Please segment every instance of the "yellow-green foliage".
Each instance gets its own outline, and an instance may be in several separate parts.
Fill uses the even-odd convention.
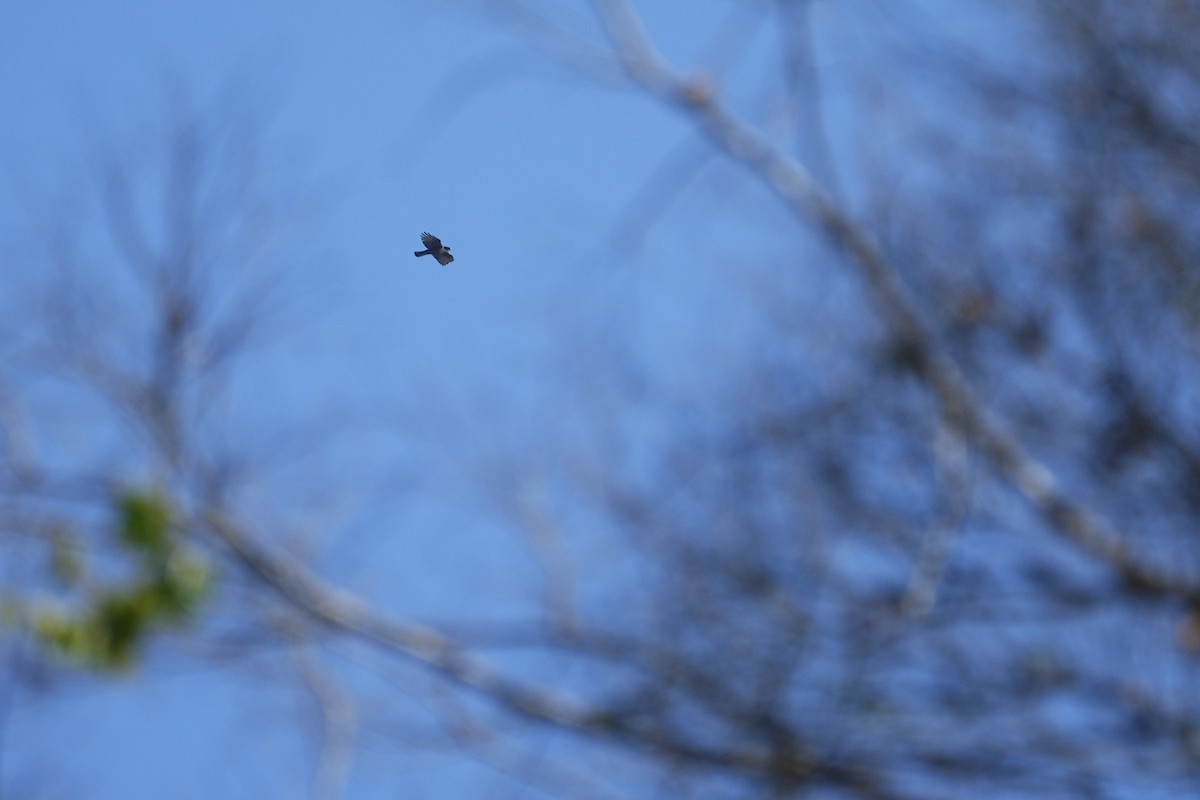
[[[185,550],[178,540],[170,501],[156,493],[129,492],[116,500],[118,543],[135,560],[133,575],[121,584],[94,590],[87,606],[74,614],[48,609],[33,613],[32,626],[46,646],[82,666],[108,670],[126,669],[134,665],[148,636],[157,628],[185,623],[193,616],[207,594],[211,584],[211,573],[206,560]],[[76,576],[80,571],[77,564],[63,564],[59,577]],[[55,554],[56,569],[63,558],[57,547]]]
[[[167,500],[155,493],[127,492],[118,502],[122,519],[119,531],[123,543],[133,550],[143,553],[152,558],[159,558],[171,544],[171,509]]]

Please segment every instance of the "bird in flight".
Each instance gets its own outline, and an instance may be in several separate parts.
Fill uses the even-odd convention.
[[[450,247],[444,246],[440,239],[425,231],[421,236],[421,240],[426,249],[421,251],[415,251],[414,255],[418,257],[426,255],[431,255],[443,266],[447,265],[454,260]]]

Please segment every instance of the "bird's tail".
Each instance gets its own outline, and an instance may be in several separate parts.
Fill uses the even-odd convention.
[[[425,250],[421,251],[414,251],[414,256],[418,257],[431,254],[431,250]]]

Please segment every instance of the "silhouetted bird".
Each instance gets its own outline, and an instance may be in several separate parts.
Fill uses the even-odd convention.
[[[444,246],[440,239],[425,231],[421,236],[422,243],[427,249],[420,251],[415,251],[414,255],[418,257],[426,255],[431,255],[443,266],[451,263],[454,259],[450,247]]]

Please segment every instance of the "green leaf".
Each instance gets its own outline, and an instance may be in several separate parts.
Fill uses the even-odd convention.
[[[94,640],[98,646],[93,655],[96,665],[109,668],[124,668],[131,665],[147,630],[149,624],[155,616],[156,601],[142,589],[128,594],[112,594],[102,600],[88,624],[93,628]]]
[[[170,543],[170,528],[172,516],[170,505],[165,499],[156,493],[128,492],[120,500],[121,525],[120,534],[123,542],[134,549],[156,558],[164,556]]]
[[[175,553],[168,561],[165,569],[154,585],[157,595],[159,616],[166,621],[177,623],[185,621],[193,615],[200,604],[208,595],[211,585],[211,572],[206,562],[198,556],[179,553]]]

